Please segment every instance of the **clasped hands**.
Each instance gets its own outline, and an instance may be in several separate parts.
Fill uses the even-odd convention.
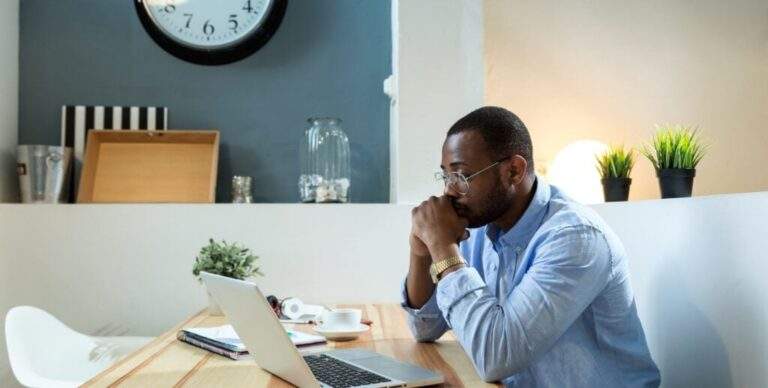
[[[431,256],[433,263],[458,254],[458,243],[469,237],[468,224],[467,220],[458,216],[448,196],[437,197],[433,196],[412,209],[412,227],[409,239],[412,254],[425,259]]]

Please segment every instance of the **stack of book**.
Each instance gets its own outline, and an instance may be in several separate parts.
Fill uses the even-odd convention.
[[[222,325],[224,326],[210,327],[190,328],[184,329],[178,332],[177,337],[179,340],[198,347],[234,360],[240,360],[248,357],[248,351],[231,325]],[[288,335],[296,346],[315,344],[327,342],[324,337],[286,329]]]

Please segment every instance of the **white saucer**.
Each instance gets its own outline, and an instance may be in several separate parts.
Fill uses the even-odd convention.
[[[325,328],[319,325],[315,325],[313,328],[316,332],[324,337],[329,340],[340,341],[348,340],[352,340],[356,338],[361,334],[369,330],[370,328],[368,325],[360,324],[357,328],[353,329],[346,329]]]

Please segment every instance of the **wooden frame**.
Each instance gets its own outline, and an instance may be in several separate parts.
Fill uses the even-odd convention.
[[[125,131],[93,130],[88,133],[83,166],[77,198],[77,203],[215,203],[219,147],[219,131]]]

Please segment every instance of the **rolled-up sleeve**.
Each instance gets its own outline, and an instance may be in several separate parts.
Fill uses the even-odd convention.
[[[416,340],[420,342],[429,342],[434,341],[441,337],[448,329],[448,325],[443,316],[438,306],[435,294],[433,294],[427,302],[419,309],[414,309],[409,306],[405,280],[402,284],[401,291],[402,300],[401,305],[407,313],[407,323]]]
[[[436,297],[438,306],[460,343],[472,360],[480,377],[487,381],[497,381],[515,374],[528,366],[536,357],[550,348],[593,300],[608,282],[611,265],[610,251],[604,236],[592,227],[582,225],[565,227],[552,233],[538,248],[532,265],[521,281],[511,292],[503,303],[491,292],[475,268],[463,268],[449,274],[438,283]]]

